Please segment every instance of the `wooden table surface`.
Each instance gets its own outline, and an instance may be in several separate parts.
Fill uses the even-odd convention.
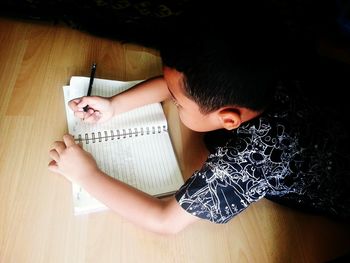
[[[0,18],[0,263],[99,262],[162,262],[200,263],[211,262],[323,262],[350,250],[349,228],[324,218],[302,214],[263,199],[225,225],[217,225],[203,221],[193,224],[175,236],[164,236],[148,232],[130,223],[109,211],[80,216],[73,216],[71,184],[61,177],[48,171],[47,167],[49,160],[48,152],[54,140],[60,140],[67,130],[63,100],[62,86],[67,84],[72,75],[88,75],[92,61],[99,63],[96,77],[123,80],[130,80],[146,78],[161,74],[161,59],[156,51],[132,44],[121,44],[115,41],[100,38],[60,26],[37,24]],[[166,111],[176,152],[185,177],[189,176],[196,167],[195,159],[200,155],[200,135],[190,131],[179,123],[176,111],[170,103],[165,103],[164,107]]]

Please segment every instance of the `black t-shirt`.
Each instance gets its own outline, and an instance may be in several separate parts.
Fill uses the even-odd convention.
[[[176,199],[185,210],[196,216],[217,223],[226,223],[252,203],[264,197],[302,209],[341,218],[349,217],[350,213],[349,184],[350,173],[349,141],[349,133],[341,121],[342,116],[335,112],[332,108],[322,111],[320,107],[313,106],[305,97],[297,92],[290,93],[286,88],[279,87],[276,92],[273,105],[257,118],[245,123],[237,129],[229,132],[221,131],[210,133],[207,137],[207,144],[210,154],[202,168],[194,173],[176,194]]]

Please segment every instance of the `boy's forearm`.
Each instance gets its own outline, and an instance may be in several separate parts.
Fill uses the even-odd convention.
[[[114,179],[100,171],[85,177],[79,183],[81,186],[96,198],[118,214],[130,221],[148,230],[155,232],[162,232],[162,224],[161,219],[163,216],[166,202],[157,198],[153,197],[138,190],[120,181]]]
[[[111,98],[111,100],[114,110],[115,114],[117,114],[131,110],[138,107],[157,102],[163,101],[169,98],[170,94],[165,81],[162,77],[155,77],[139,84],[132,88],[126,91]]]

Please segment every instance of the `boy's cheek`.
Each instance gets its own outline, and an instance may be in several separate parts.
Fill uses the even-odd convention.
[[[188,128],[194,131],[199,132],[207,132],[219,129],[223,128],[212,118],[209,118],[197,115],[193,115],[181,113],[181,111],[179,111],[179,117],[182,123]]]
[[[183,124],[188,128],[194,131],[200,132],[205,131],[204,126],[203,128],[203,123],[200,122],[200,120],[192,118],[189,116],[184,115],[180,114],[179,115],[180,119]]]
[[[187,128],[192,129],[193,129],[191,123],[185,115],[181,114],[181,112],[179,112],[179,117],[183,125],[184,124]]]

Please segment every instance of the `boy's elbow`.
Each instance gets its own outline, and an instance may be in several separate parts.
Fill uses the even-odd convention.
[[[184,226],[177,226],[165,225],[167,226],[163,226],[163,228],[161,230],[161,234],[170,236],[171,235],[175,235],[181,232],[182,232],[182,230],[186,227]]]
[[[174,225],[172,221],[173,220],[167,220],[167,218],[158,218],[154,224],[151,230],[156,233],[159,234],[167,236],[175,235],[182,231],[185,227],[184,226]]]
[[[169,201],[163,208],[156,218],[153,223],[154,228],[154,232],[164,235],[175,235],[180,232],[190,224],[200,219],[190,214],[184,210],[175,202]]]

